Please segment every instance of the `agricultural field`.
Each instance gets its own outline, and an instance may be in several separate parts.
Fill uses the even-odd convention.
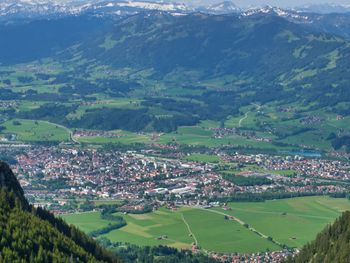
[[[119,137],[110,138],[106,136],[97,136],[81,137],[76,140],[82,143],[95,144],[101,145],[106,144],[115,144],[119,143],[124,144],[129,144],[140,143],[147,144],[152,142],[151,137],[151,135],[145,134],[139,134],[130,132],[122,131],[115,131],[121,136]]]
[[[219,163],[221,159],[220,158],[220,157],[215,155],[201,154],[196,153],[192,154],[183,158],[184,160],[196,162],[205,163]]]
[[[103,236],[115,242],[126,242],[139,245],[166,245],[181,248],[189,248],[196,243],[200,248],[208,251],[250,253],[269,250],[277,250],[281,247],[267,239],[268,236],[278,243],[287,245],[291,247],[301,247],[308,242],[314,239],[317,233],[321,231],[326,225],[332,222],[344,211],[350,209],[350,201],[346,199],[334,199],[327,197],[305,197],[299,198],[277,200],[255,203],[230,203],[226,209],[220,208],[205,209],[184,207],[174,211],[163,208],[151,213],[142,215],[120,214],[127,221],[128,225],[120,229],[111,231]],[[99,212],[93,212],[76,215],[67,215],[63,218],[69,223],[76,225],[86,232],[98,229],[106,225],[108,221],[100,219]],[[225,216],[233,216],[229,221]],[[252,230],[261,233],[264,237],[259,235]],[[248,228],[242,224],[249,224]]]
[[[197,243],[201,248],[209,251],[228,252],[244,252],[265,251],[268,249],[279,249],[276,245],[250,231],[236,222],[231,220],[225,220],[224,216],[205,210],[185,207],[175,211],[171,211],[164,208],[150,214],[136,215],[122,215],[128,223],[128,225],[120,229],[113,231],[103,236],[115,242],[126,242],[141,245],[166,245],[181,248],[191,248],[191,245]],[[69,223],[75,224],[85,231],[93,231],[93,224],[97,230],[106,223],[98,217],[99,213],[88,213],[79,215],[85,218],[80,223],[76,215],[68,215],[63,218]]]
[[[4,134],[15,134],[17,140],[26,142],[41,141],[39,142],[46,141],[70,141],[70,134],[69,130],[59,125],[58,125],[44,121],[25,120],[19,119],[15,119],[6,122],[1,125],[6,128],[1,132]]]
[[[156,142],[162,144],[175,143],[209,147],[232,146],[237,147],[257,149],[264,150],[274,150],[278,151],[283,150],[290,150],[297,149],[294,147],[285,147],[278,146],[270,142],[263,141],[259,141],[241,136],[235,135],[227,136],[223,138],[214,138],[212,131],[205,129],[199,126],[193,126],[189,127],[179,127],[177,131],[172,133],[166,133],[161,136]]]
[[[99,228],[106,227],[110,222],[111,221],[101,219],[100,217],[100,213],[98,212],[88,212],[84,213],[80,213],[74,214],[67,216],[63,216],[64,219],[71,224],[76,225],[83,231],[88,233]]]
[[[233,203],[229,204],[231,211],[225,211],[220,208],[214,209],[235,216],[264,234],[272,237],[277,241],[292,247],[301,247],[315,238],[317,234],[328,224],[334,221],[344,210],[350,210],[350,201],[346,199],[336,199],[328,197],[305,197],[299,198],[277,200],[267,201],[263,203]]]
[[[2,125],[17,119],[25,119],[29,122],[47,120],[71,129],[101,130],[105,131],[122,130],[125,136],[118,138],[111,138],[107,136],[78,138],[77,141],[88,144],[131,144],[135,143],[152,144],[150,143],[163,144],[175,143],[213,148],[225,146],[244,149],[270,152],[309,150],[327,152],[332,149],[332,139],[328,139],[332,134],[345,135],[350,132],[350,117],[336,113],[335,109],[328,107],[317,107],[296,102],[282,103],[278,101],[265,103],[247,103],[234,110],[221,114],[234,105],[220,97],[216,98],[218,105],[224,106],[220,110],[212,108],[210,94],[226,83],[233,82],[238,85],[245,80],[229,75],[220,79],[205,80],[201,85],[178,85],[181,81],[179,74],[170,75],[164,80],[152,79],[153,70],[138,71],[132,68],[114,69],[95,63],[89,64],[86,74],[73,71],[76,65],[85,65],[85,61],[78,56],[64,67],[56,62],[49,60],[8,68],[0,67],[4,72],[1,78],[0,88],[5,91],[10,86],[14,93],[6,96],[13,97],[17,104],[12,108],[0,108],[8,115],[0,121]],[[66,141],[66,136],[56,136],[57,131],[51,127],[43,136],[36,132],[18,135],[17,140],[28,141]],[[107,36],[102,47],[108,50],[115,43]],[[339,110],[348,108],[348,104],[340,103],[334,106]],[[215,131],[221,129],[232,130],[217,136]],[[63,75],[72,73],[77,79],[61,78]],[[160,135],[153,137],[154,132]],[[186,72],[190,75],[196,72]]]

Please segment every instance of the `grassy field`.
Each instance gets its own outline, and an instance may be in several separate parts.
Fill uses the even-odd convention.
[[[84,137],[78,138],[78,141],[83,143],[96,144],[108,144],[112,143],[117,144],[115,143],[127,144],[142,143],[147,144],[152,142],[151,139],[151,135],[145,134],[140,134],[124,131],[117,130],[116,133],[121,135],[120,137],[110,138],[101,136],[95,137],[97,136],[91,137]]]
[[[249,148],[265,150],[269,149],[280,150],[291,150],[296,148],[290,147],[282,147],[275,145],[271,142],[257,141],[252,139],[248,139],[242,136],[235,135],[229,136],[222,138],[213,138],[213,131],[206,130],[199,126],[193,126],[191,127],[180,127],[177,132],[169,133],[162,135],[157,141],[157,143],[164,144],[175,142],[181,144],[193,145],[211,147],[227,146],[231,146]]]
[[[235,216],[264,234],[272,237],[283,244],[294,247],[300,247],[315,238],[317,234],[328,224],[332,222],[340,215],[342,211],[350,210],[350,201],[346,199],[334,199],[327,197],[307,197],[303,198],[299,198],[279,200],[267,201],[263,203],[230,203],[231,211],[225,211],[219,207],[218,210]]]
[[[8,121],[2,124],[6,129],[2,132],[5,133],[16,134],[17,140],[22,141],[69,141],[70,137],[68,130],[60,126],[50,123],[44,121],[24,120],[18,119]]]
[[[221,159],[220,158],[219,156],[213,155],[203,154],[195,153],[188,156],[184,157],[184,160],[196,162],[207,163],[219,163]]]
[[[81,213],[73,214],[66,216],[61,216],[71,224],[76,225],[83,231],[88,233],[94,230],[108,226],[109,222],[111,221],[101,219],[100,217],[100,213],[98,212],[89,212],[85,213]]]
[[[179,248],[190,248],[193,243],[197,243],[201,248],[209,251],[250,253],[254,252],[280,249],[277,245],[259,236],[235,221],[225,219],[223,214],[232,215],[267,236],[271,236],[274,240],[292,247],[300,247],[315,238],[317,234],[328,224],[332,222],[344,211],[350,209],[350,201],[346,199],[334,199],[327,197],[307,197],[268,201],[261,203],[230,203],[231,210],[226,211],[221,208],[203,209],[186,207],[173,211],[164,208],[152,213],[141,215],[122,215],[128,223],[126,227],[110,232],[104,236],[115,242],[127,242],[140,245],[167,245]],[[83,230],[88,232],[100,228],[109,222],[99,218],[99,212],[64,216],[68,223],[76,224]]]
[[[278,247],[265,239],[260,237],[234,221],[225,220],[224,216],[205,210],[190,208],[182,208],[176,211],[171,211],[164,208],[150,214],[138,215],[122,215],[128,223],[126,227],[110,232],[104,236],[115,242],[127,242],[140,245],[167,245],[179,248],[190,248],[192,244],[197,241],[200,247],[206,250],[224,252],[243,252],[266,251],[266,249],[278,249]],[[106,223],[98,217],[99,213],[87,213],[85,214],[64,216],[67,222],[78,225],[83,231],[89,231],[100,228]],[[164,239],[157,239],[163,235]],[[193,236],[190,235],[189,231],[193,232]],[[80,223],[79,216],[83,218]]]

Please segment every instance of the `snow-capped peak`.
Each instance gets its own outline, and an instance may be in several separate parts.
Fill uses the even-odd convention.
[[[122,15],[133,14],[143,10],[155,10],[171,12],[188,12],[193,11],[184,4],[167,2],[143,0],[0,0],[0,17],[28,17],[26,18],[56,15],[66,15],[77,14],[85,12],[91,12],[99,15],[110,14],[115,14]]]
[[[213,13],[221,14],[230,13],[234,13],[241,12],[241,9],[237,6],[231,1],[225,1],[220,3],[214,4],[208,7],[207,10]]]

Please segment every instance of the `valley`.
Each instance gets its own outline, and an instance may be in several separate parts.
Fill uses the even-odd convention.
[[[198,207],[183,207],[176,209],[169,209],[161,208],[153,213],[142,215],[122,215],[128,223],[128,226],[113,231],[104,236],[114,242],[128,242],[140,245],[168,245],[180,248],[191,248],[195,243],[199,247],[209,252],[242,253],[263,252],[269,250],[278,250],[282,249],[275,243],[299,248],[313,239],[315,235],[323,229],[325,225],[332,222],[344,211],[349,209],[350,203],[345,199],[333,199],[325,197],[304,197],[300,198],[268,201],[263,203],[230,203],[223,208],[202,209]],[[108,222],[99,219],[99,212],[92,212],[84,216],[84,221],[81,220],[81,215],[69,215],[63,216],[68,222],[79,226],[82,230],[89,232],[97,229]],[[253,231],[262,231],[266,238],[262,237]],[[237,217],[240,222],[236,222],[231,216]],[[186,217],[186,223],[182,220]]]
[[[350,208],[350,88],[350,16],[346,13],[333,14],[268,7],[244,10],[229,2],[205,7],[190,7],[180,4],[163,2],[121,1],[108,3],[104,1],[67,4],[48,2],[39,3],[45,8],[37,10],[29,3],[0,3],[0,35],[6,36],[0,40],[0,159],[9,163],[23,189],[26,199],[36,207],[43,207],[83,231],[94,240],[127,263],[133,262],[164,262],[173,257],[175,262],[238,262],[282,262],[295,256],[324,229]]]

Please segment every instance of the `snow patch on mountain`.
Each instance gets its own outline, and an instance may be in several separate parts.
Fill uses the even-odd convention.
[[[261,8],[248,9],[248,10],[241,13],[241,17],[250,16],[261,14],[272,14],[289,19],[294,19],[304,21],[308,21],[310,17],[306,14],[301,12],[290,10],[286,10],[281,8],[269,6],[265,6]]]

